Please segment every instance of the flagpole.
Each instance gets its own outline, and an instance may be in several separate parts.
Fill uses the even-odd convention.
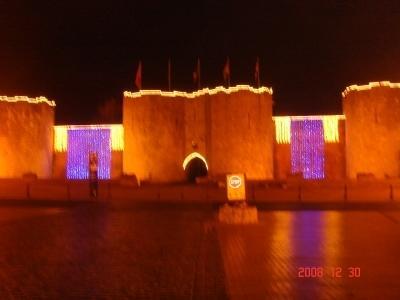
[[[198,57],[197,63],[197,67],[198,83],[198,90],[200,90],[201,86],[201,80],[200,65],[200,58]]]
[[[171,60],[169,57],[168,62],[168,90],[171,91]]]
[[[228,89],[230,86],[230,61],[229,56],[227,60],[228,62]]]
[[[229,55],[227,60],[228,62],[228,89],[231,85],[231,63],[229,59]]]
[[[223,70],[224,85],[228,84],[228,88],[230,85],[230,62],[229,57],[227,57]]]
[[[260,86],[260,67],[259,62],[259,58],[257,55],[256,64],[256,70],[257,74],[256,72],[257,78],[256,77],[257,85],[258,89]]]

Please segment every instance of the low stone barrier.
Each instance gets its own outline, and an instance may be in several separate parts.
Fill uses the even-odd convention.
[[[64,182],[48,182],[41,180],[35,180],[28,183],[29,191],[29,199],[40,200],[55,200],[53,199],[62,200],[67,200],[71,197],[68,194],[68,190]]]
[[[400,203],[400,183],[394,183],[392,184],[391,185],[391,192],[392,200],[397,203]]]
[[[29,196],[29,186],[28,181],[24,180],[16,179],[1,179],[0,182],[0,199],[3,200],[26,200]]]
[[[391,189],[391,184],[384,182],[368,181],[366,182],[353,182],[347,183],[345,187],[346,189],[346,199],[345,197],[346,202],[354,203],[363,202],[388,202],[392,200]]]
[[[116,185],[112,185],[110,189],[110,199],[113,200],[140,200],[144,201],[159,200],[159,196],[158,189],[149,187],[142,187],[138,188],[134,187],[129,187]]]
[[[255,187],[253,188],[254,200],[255,203],[261,203],[284,202],[298,202],[300,199],[300,186],[284,186],[282,187],[267,187],[263,188]]]
[[[322,185],[313,183],[305,183],[301,186],[300,201],[306,203],[332,202],[337,203],[343,203],[346,199],[345,187],[345,183],[327,183]]]
[[[400,202],[400,181],[375,181],[307,182],[308,181],[273,184],[247,184],[247,198],[250,203],[326,203],[381,203]],[[203,203],[227,203],[227,197],[225,188],[212,185],[201,184],[197,185],[182,184],[166,185],[147,185],[139,187],[122,185],[115,181],[100,181],[98,199],[102,201],[139,201]],[[0,200],[49,200],[72,201],[85,201],[90,200],[89,193],[89,185],[87,181],[81,180],[72,181],[66,180],[46,180],[0,179]]]

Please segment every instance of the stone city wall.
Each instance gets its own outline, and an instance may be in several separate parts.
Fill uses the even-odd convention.
[[[391,177],[399,177],[400,171],[400,88],[392,85],[386,82],[381,83],[372,83],[366,86],[354,86],[352,89],[348,88],[343,94],[343,110],[346,117],[346,160],[347,176],[350,178],[356,178],[358,173],[369,173],[378,178]]]
[[[21,100],[14,102],[17,98],[1,97],[0,102],[0,177],[7,178],[20,178],[27,173],[33,173],[42,178],[48,178],[52,176],[53,150],[54,103],[50,102],[43,98],[29,99],[25,97],[17,97]]]
[[[158,91],[145,91],[137,93],[125,93],[123,108],[123,122],[125,134],[125,147],[123,157],[123,171],[128,174],[134,173],[142,180],[161,182],[183,181],[187,179],[182,165],[185,158],[193,152],[198,152],[205,158],[209,167],[209,175],[214,176],[234,172],[245,173],[248,179],[273,179],[272,130],[272,92],[265,88],[258,92],[246,86],[238,86],[228,89],[218,88],[214,90],[205,89],[194,93],[166,93]]]

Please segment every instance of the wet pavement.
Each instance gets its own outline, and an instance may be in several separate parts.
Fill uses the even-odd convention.
[[[91,203],[71,206],[50,207],[37,205],[0,206],[0,299],[400,299],[400,210],[314,210],[310,211],[264,210],[259,212],[260,223],[255,225],[222,225],[215,221],[217,209],[213,206],[167,205],[110,205]]]

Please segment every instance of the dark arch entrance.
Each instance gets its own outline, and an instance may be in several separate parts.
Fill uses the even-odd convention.
[[[203,160],[197,157],[196,157],[189,161],[189,162],[186,167],[185,171],[186,171],[187,180],[192,183],[194,183],[197,176],[198,177],[207,176],[208,173],[206,165]]]

